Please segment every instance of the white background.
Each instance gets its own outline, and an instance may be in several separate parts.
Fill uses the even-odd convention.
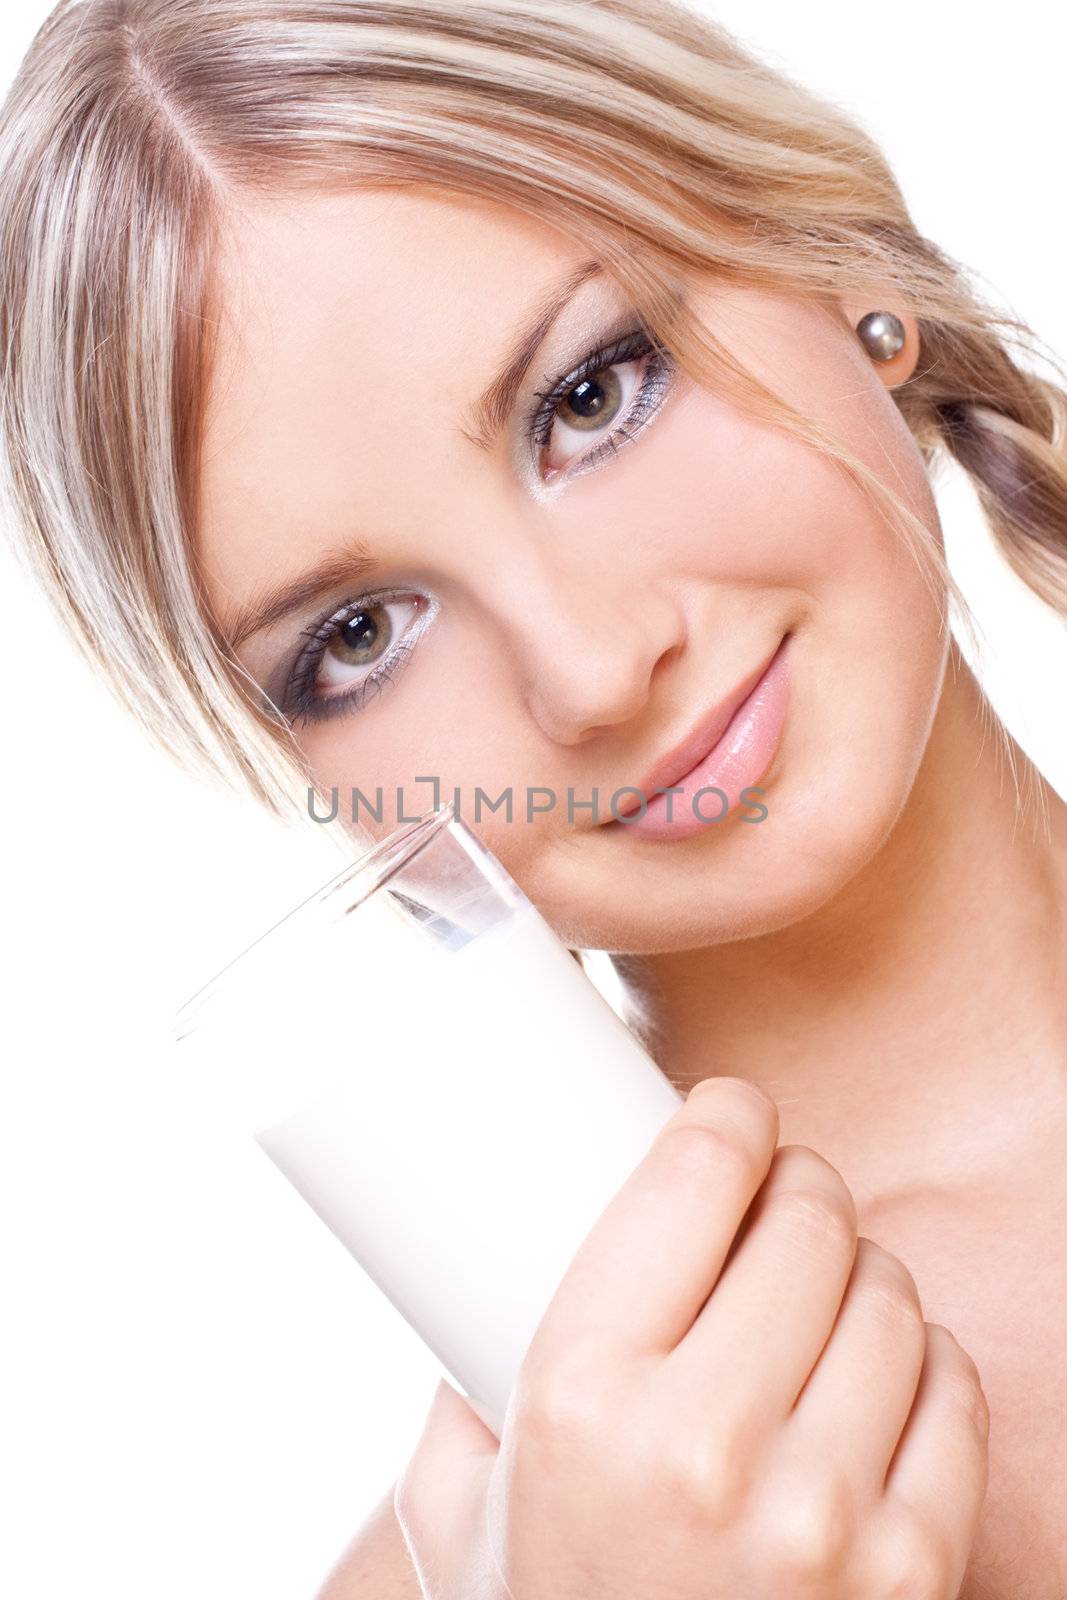
[[[78,663],[54,623],[5,562],[0,600],[6,746],[3,835],[6,939],[0,1175],[3,1208],[5,1549],[6,1591],[24,1600],[80,1594],[122,1600],[306,1598],[412,1450],[440,1369],[434,1359],[259,1150],[203,1123],[158,1038],[170,1010],[230,953],[336,869],[312,843],[287,837],[258,813],[199,788],[151,753]],[[728,0],[713,13],[786,69],[851,107],[881,142],[898,172],[917,223],[1062,354],[1067,351],[1063,248],[1062,22],[1037,0],[992,8],[899,1],[889,11],[821,0]],[[1061,792],[1067,793],[1067,749],[1061,713],[1067,642],[1062,625],[1025,593],[992,553],[968,483],[955,474],[938,491],[952,563],[987,633],[986,685],[1009,725]],[[0,28],[0,77],[6,86],[47,5],[7,0]]]

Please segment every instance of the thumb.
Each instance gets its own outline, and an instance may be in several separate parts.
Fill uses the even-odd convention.
[[[483,1422],[475,1405],[450,1384],[446,1378],[441,1378],[435,1391],[427,1420],[435,1417],[435,1425],[462,1450],[475,1456],[495,1456],[502,1444],[487,1422]]]
[[[416,1447],[396,1484],[395,1509],[402,1526],[416,1539],[422,1529],[435,1530],[438,1538],[447,1527],[454,1527],[470,1499],[472,1486],[483,1484],[489,1466],[499,1450],[499,1441],[463,1397],[444,1377],[439,1380]]]
[[[454,1460],[458,1457],[495,1455],[499,1449],[499,1438],[482,1420],[472,1405],[455,1387],[443,1377],[438,1382],[424,1426],[422,1438],[427,1440],[430,1451],[443,1451],[447,1459]]]

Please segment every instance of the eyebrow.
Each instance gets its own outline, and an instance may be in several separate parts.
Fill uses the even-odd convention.
[[[253,596],[222,628],[231,649],[235,649],[252,635],[266,629],[338,585],[372,575],[380,566],[362,539],[356,538],[330,551],[312,568],[295,581],[275,590]]]
[[[571,269],[551,291],[541,297],[535,316],[516,337],[500,371],[469,410],[460,431],[480,449],[488,451],[510,415],[517,393],[535,355],[562,309],[585,283],[604,271],[600,261],[591,258]],[[270,627],[338,585],[373,575],[380,565],[363,540],[356,538],[334,549],[299,578],[276,589],[256,594],[222,625],[230,649],[235,649],[250,637]]]
[[[538,349],[562,309],[584,283],[604,270],[599,260],[590,259],[573,268],[554,289],[542,298],[539,309],[532,320],[516,338],[501,370],[468,413],[467,425],[461,428],[465,436],[480,449],[488,451],[509,416],[520,386]]]

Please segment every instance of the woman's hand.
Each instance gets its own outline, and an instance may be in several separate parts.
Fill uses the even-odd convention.
[[[777,1147],[778,1119],[775,1102],[744,1079],[714,1077],[697,1084],[585,1238],[539,1325],[511,1395],[500,1444],[453,1387],[441,1381],[414,1454],[396,1484],[395,1510],[427,1600],[788,1600],[957,1600],[986,1484],[988,1411],[976,1367],[945,1327],[925,1322],[913,1277],[896,1257],[857,1233],[855,1204],[839,1172],[806,1146]]]

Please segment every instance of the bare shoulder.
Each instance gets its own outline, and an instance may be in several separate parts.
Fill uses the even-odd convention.
[[[391,1486],[369,1513],[327,1577],[313,1600],[423,1600],[423,1595],[408,1548],[395,1515],[393,1498],[395,1486]]]

